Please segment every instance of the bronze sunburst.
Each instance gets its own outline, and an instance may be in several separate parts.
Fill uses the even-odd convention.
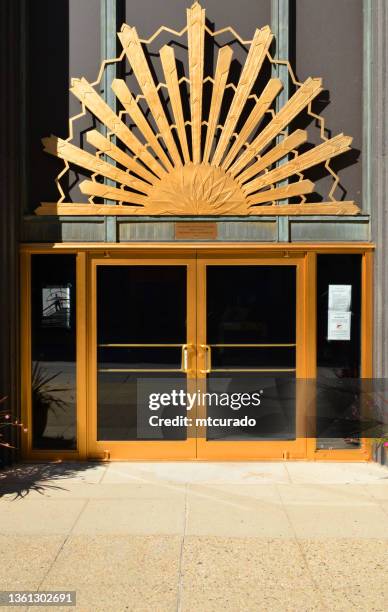
[[[123,79],[114,79],[112,89],[123,110],[117,115],[85,78],[73,79],[71,91],[88,111],[109,130],[106,136],[94,129],[87,132],[86,139],[96,150],[94,154],[80,148],[65,140],[52,136],[43,140],[46,151],[64,160],[68,169],[70,163],[92,172],[91,180],[81,181],[80,190],[89,197],[89,204],[65,203],[63,191],[58,204],[42,203],[36,214],[215,215],[304,214],[357,214],[359,209],[354,202],[337,202],[332,196],[329,202],[316,204],[306,202],[306,195],[314,191],[315,184],[303,176],[304,171],[349,150],[352,139],[341,134],[329,139],[323,137],[323,142],[304,153],[298,154],[298,148],[307,141],[307,131],[299,129],[287,134],[288,125],[322,92],[321,78],[309,78],[298,86],[296,91],[276,114],[272,107],[283,86],[279,78],[270,78],[259,97],[251,92],[268,56],[273,34],[268,26],[256,30],[252,41],[224,123],[220,126],[219,121],[234,52],[229,44],[220,48],[213,77],[205,78],[212,83],[211,103],[204,118],[204,62],[205,34],[216,36],[205,24],[205,10],[196,2],[187,12],[187,27],[176,35],[183,36],[187,31],[189,76],[179,79],[174,48],[166,44],[159,50],[165,83],[155,84],[145,53],[146,41],[140,39],[135,28],[124,24],[118,35],[126,56],[142,92],[141,96],[135,97]],[[182,80],[189,84],[189,119],[185,118],[184,110]],[[161,85],[168,90],[169,108],[173,123],[169,120],[159,92]],[[278,205],[283,199],[301,196],[300,204]],[[123,121],[123,113],[129,116],[143,140]],[[93,203],[95,196],[117,202],[111,206]],[[148,114],[144,112],[139,102],[140,97],[147,102]],[[261,128],[264,116],[272,111],[272,118]],[[236,128],[242,115],[247,116],[237,134]],[[254,106],[247,114],[247,102]],[[297,182],[287,182],[292,177],[298,177]]]

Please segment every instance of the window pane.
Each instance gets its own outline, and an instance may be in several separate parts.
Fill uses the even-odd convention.
[[[295,383],[296,347],[296,266],[241,265],[229,266],[208,265],[207,270],[207,342],[210,346],[211,362],[211,372],[208,376],[208,391],[236,395],[259,394],[261,398],[260,404],[249,402],[241,405],[235,414],[228,406],[207,404],[207,415],[214,419],[238,416],[242,421],[246,417],[255,421],[255,426],[208,426],[207,431],[207,440],[248,440],[265,441],[294,440],[296,436],[296,390]]]
[[[76,443],[76,274],[75,255],[32,255],[32,302],[31,306],[32,328],[32,373],[33,447],[37,449],[76,449]]]
[[[155,413],[149,410],[149,398],[151,394],[171,393],[171,389],[187,391],[186,375],[166,372],[162,374],[153,372],[146,373],[142,372],[98,371],[98,379],[97,440],[113,441],[168,440],[185,440],[187,436],[187,428],[183,426],[150,427],[149,418],[154,415],[163,419],[188,416],[185,406],[171,406],[163,407]]]
[[[225,420],[225,426],[217,424],[207,426],[207,439],[225,441],[290,441],[296,439],[296,381],[294,373],[232,373],[234,374],[213,372],[208,376],[207,391],[211,397],[214,392],[220,398],[225,392],[237,402],[241,402],[238,408],[233,410],[227,405],[222,405],[209,398],[207,404],[207,418]],[[260,405],[250,401],[243,403],[242,398],[248,394],[253,398],[258,395],[261,399]],[[241,425],[228,425],[228,418],[239,418]],[[245,418],[254,420],[254,425],[247,425],[244,422]]]
[[[98,344],[127,343],[163,343],[170,344],[186,342],[186,268],[182,266],[99,266],[98,271]]]
[[[240,368],[283,369],[295,369],[296,365],[295,360],[295,347],[283,347],[279,346],[271,347],[260,347],[258,348],[246,346],[244,347],[212,347],[211,358],[212,369],[223,368]]]
[[[182,358],[182,345],[186,343],[186,299],[187,287],[185,266],[126,266],[99,266],[97,274],[97,317],[98,395],[97,432],[98,440],[134,440],[149,439],[150,429],[144,426],[146,417],[152,415],[139,394],[139,383],[147,379],[153,390],[159,394],[164,385],[168,391],[170,379],[173,388],[177,380],[185,389],[186,375],[180,374]],[[186,439],[186,427],[153,429],[153,439]],[[186,415],[183,408],[180,415]]]
[[[294,266],[207,266],[207,344],[236,343],[241,344],[264,343],[295,343],[296,333],[296,317],[295,313],[296,295],[296,272]]]
[[[361,255],[319,255],[317,262],[317,422],[318,448],[353,448],[359,446],[359,400],[357,379],[360,375],[361,294]],[[350,324],[350,340],[328,340],[328,331],[329,289],[330,285],[351,285]]]

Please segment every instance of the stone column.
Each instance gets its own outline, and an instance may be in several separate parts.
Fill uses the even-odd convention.
[[[388,377],[388,166],[387,161],[388,149],[387,145],[388,129],[388,45],[387,41],[388,31],[388,6],[386,0],[372,0],[371,27],[372,54],[371,61],[372,118],[371,147],[371,198],[372,240],[376,243],[375,264],[374,353],[374,377]]]

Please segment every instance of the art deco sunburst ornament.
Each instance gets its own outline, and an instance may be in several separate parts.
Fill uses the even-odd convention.
[[[359,209],[354,202],[336,201],[333,194],[339,179],[329,165],[330,159],[350,149],[352,138],[341,134],[329,139],[325,137],[324,122],[320,117],[322,143],[300,154],[297,149],[308,140],[307,131],[299,129],[291,131],[289,126],[302,111],[307,110],[312,116],[311,103],[322,90],[322,81],[318,78],[310,78],[299,84],[288,67],[297,91],[274,113],[275,100],[284,86],[279,78],[270,78],[258,96],[253,92],[266,60],[276,64],[269,51],[273,36],[268,26],[256,30],[252,41],[242,41],[231,27],[213,33],[205,23],[205,10],[196,2],[187,12],[187,26],[179,33],[163,27],[147,41],[140,39],[135,28],[124,24],[118,36],[123,48],[121,56],[103,63],[98,80],[91,84],[85,78],[73,79],[70,91],[82,102],[82,115],[89,111],[104,127],[105,133],[93,129],[86,133],[86,141],[96,149],[94,154],[71,144],[74,120],[70,120],[70,137],[66,140],[52,136],[43,140],[46,151],[65,160],[65,169],[56,180],[61,196],[57,204],[42,203],[36,214],[133,215],[241,215],[280,214],[357,214]],[[227,30],[249,48],[237,85],[231,83],[230,74],[233,51],[230,45],[220,47],[213,76],[204,78],[205,54],[205,36],[215,38]],[[180,37],[187,35],[188,47],[188,75],[179,79],[174,47],[167,44],[160,49],[160,60],[165,82],[156,83],[147,59],[146,48],[163,30]],[[142,92],[135,97],[123,79],[114,79],[111,87],[122,109],[118,114],[108,105],[95,89],[108,62],[125,61],[125,55]],[[306,196],[314,191],[315,184],[303,176],[304,171],[323,162],[335,180],[327,203],[307,203]],[[69,168],[69,163],[91,172],[91,180],[80,182],[80,191],[90,197],[87,204],[66,203],[60,179]],[[227,88],[233,88],[233,96],[222,125],[220,120]],[[204,104],[205,81],[212,84],[209,105]],[[95,197],[114,202],[109,204],[96,204]],[[300,197],[299,203],[289,205],[285,200]],[[161,87],[168,95],[167,101],[160,96]],[[126,122],[128,116],[135,130]]]

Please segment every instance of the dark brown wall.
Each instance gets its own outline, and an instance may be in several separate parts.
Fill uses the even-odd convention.
[[[0,55],[0,81],[2,85],[2,93],[0,97],[0,185],[1,192],[0,213],[0,397],[8,396],[6,407],[18,414],[19,409],[18,346],[18,318],[19,314],[18,297],[18,246],[23,194],[23,145],[20,127],[24,128],[23,121],[22,85],[23,71],[21,50],[18,43],[21,39],[23,18],[22,14],[21,1],[15,0],[11,3],[0,2],[0,38],[2,42],[2,51]],[[0,466],[10,459],[10,454],[0,447]]]
[[[96,80],[101,63],[100,0],[69,0],[69,26],[68,31],[69,41],[68,74],[70,83],[72,78],[85,76],[91,83]],[[69,184],[74,184],[69,194],[73,202],[82,202],[87,200],[87,196],[81,194],[76,183],[77,179],[82,180],[90,177],[86,174],[76,173],[72,170],[69,174]],[[84,145],[84,133],[94,125],[90,115],[75,122],[75,144]],[[68,116],[72,116],[79,113],[81,106],[78,100],[70,93],[69,100]]]
[[[293,4],[294,9],[291,45],[297,76],[301,82],[310,76],[322,77],[325,90],[319,97],[313,108],[318,110],[325,119],[332,136],[342,132],[354,137],[353,144],[354,151],[341,157],[332,163],[333,168],[340,170],[341,183],[346,190],[346,199],[353,199],[361,204],[362,184],[361,150],[362,146],[362,86],[363,64],[363,0],[296,0]],[[330,189],[331,183],[329,177],[319,181],[318,191],[323,195]],[[316,134],[310,134],[313,143],[318,135],[316,129]],[[336,197],[342,196],[339,189]],[[320,174],[314,173],[314,178]]]
[[[100,42],[100,0],[40,0],[28,3],[28,80],[29,166],[29,210],[33,211],[41,200],[56,201],[59,197],[54,181],[55,177],[63,166],[62,162],[44,153],[42,149],[41,138],[53,134],[67,139],[68,133],[68,117],[80,111],[80,104],[69,92],[70,78],[84,76],[92,81],[96,79],[101,61]],[[91,127],[90,118],[76,123],[74,143],[81,143],[83,130]],[[69,190],[74,201],[80,201],[78,186]],[[72,171],[69,175],[71,185],[77,177]]]
[[[215,26],[217,30],[230,25],[244,38],[248,39],[252,38],[255,28],[271,24],[271,0],[224,0],[201,0],[202,7],[206,9],[206,16]],[[162,25],[168,26],[178,30],[182,29],[186,23],[186,9],[193,5],[192,0],[125,0],[125,15],[127,23],[136,27],[140,36],[145,39],[150,36]]]

